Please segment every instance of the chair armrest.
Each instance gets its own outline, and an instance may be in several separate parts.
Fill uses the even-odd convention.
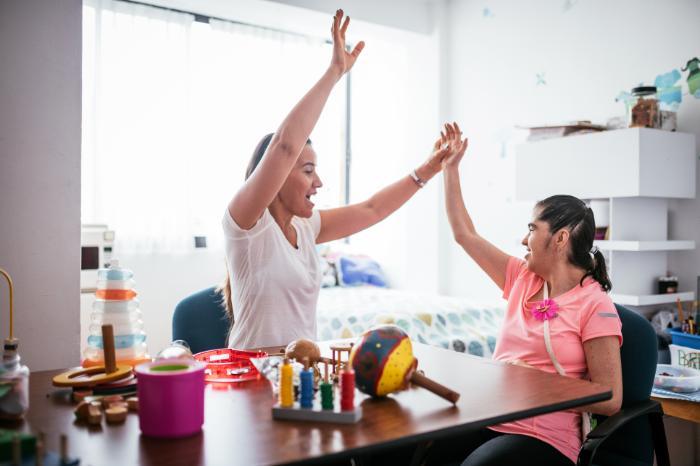
[[[611,435],[617,430],[628,422],[641,416],[648,416],[654,414],[661,416],[664,414],[661,406],[658,402],[652,400],[645,400],[622,409],[617,413],[607,418],[589,433],[580,450],[577,464],[580,466],[590,465],[599,446]],[[659,464],[669,464],[661,460]]]
[[[608,437],[614,432],[631,420],[643,415],[647,415],[651,413],[663,413],[661,406],[658,402],[651,400],[646,400],[626,407],[615,414],[607,418],[588,434],[587,439],[604,439]]]

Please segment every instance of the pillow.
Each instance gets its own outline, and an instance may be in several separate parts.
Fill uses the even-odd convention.
[[[338,275],[338,281],[340,286],[346,286],[371,285],[379,287],[387,287],[387,280],[381,268],[378,263],[366,256],[350,255],[341,255],[336,262],[336,267]]]

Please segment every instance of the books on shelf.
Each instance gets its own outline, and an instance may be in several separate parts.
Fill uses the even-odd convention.
[[[517,128],[530,130],[527,140],[529,142],[541,140],[595,132],[603,131],[607,129],[605,126],[592,124],[590,121],[579,121],[570,123],[558,125],[526,126],[517,126]]]

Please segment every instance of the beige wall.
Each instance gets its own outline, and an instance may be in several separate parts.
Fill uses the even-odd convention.
[[[31,370],[66,367],[78,364],[80,235],[81,50],[81,24],[82,4],[80,0],[3,0],[0,4],[0,265],[12,275],[15,286],[15,336],[20,339],[20,354]],[[0,283],[0,336],[6,339],[8,332],[8,293],[6,283]]]

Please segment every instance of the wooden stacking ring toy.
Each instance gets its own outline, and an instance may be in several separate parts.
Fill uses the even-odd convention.
[[[104,355],[105,365],[87,368],[81,368],[65,372],[55,376],[52,380],[54,386],[63,387],[88,387],[115,381],[129,377],[132,373],[132,367],[128,365],[116,365],[113,328],[112,325],[102,325],[102,334],[104,345]]]

